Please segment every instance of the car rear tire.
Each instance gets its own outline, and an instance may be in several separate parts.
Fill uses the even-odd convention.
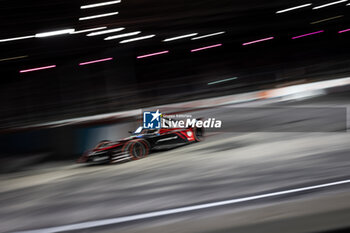
[[[144,140],[138,139],[139,140],[134,140],[130,141],[124,145],[123,150],[125,152],[129,154],[132,160],[136,160],[144,158],[149,154],[150,146],[148,142]]]

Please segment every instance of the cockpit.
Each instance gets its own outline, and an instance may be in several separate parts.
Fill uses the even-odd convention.
[[[140,127],[136,129],[133,133],[134,135],[141,134],[155,134],[159,132],[159,129],[146,129],[140,126]]]

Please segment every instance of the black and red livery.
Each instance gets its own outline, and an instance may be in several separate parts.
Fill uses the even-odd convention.
[[[172,128],[150,129],[139,127],[131,136],[117,141],[104,140],[99,143],[92,149],[86,152],[79,158],[78,162],[85,163],[117,163],[132,160],[137,160],[145,157],[155,150],[169,149],[195,142],[201,141],[204,135],[204,130],[201,128],[195,128],[191,127],[187,128]]]

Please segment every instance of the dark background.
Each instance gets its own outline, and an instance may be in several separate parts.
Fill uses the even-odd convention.
[[[119,44],[119,40],[103,41],[105,37],[119,33],[88,37],[84,34],[66,35],[44,38],[38,38],[0,43],[0,59],[26,55],[27,58],[0,62],[1,80],[1,97],[0,125],[6,128],[21,125],[148,106],[274,87],[292,81],[308,82],[314,80],[338,78],[347,76],[349,71],[349,33],[337,34],[339,30],[350,28],[348,13],[350,8],[344,3],[313,11],[311,7],[330,2],[328,1],[313,1],[313,6],[281,14],[274,14],[279,10],[307,3],[303,1],[267,1],[197,0],[185,1],[165,0],[125,0],[115,5],[82,10],[79,6],[97,2],[95,1],[75,1],[52,0],[18,1],[0,1],[1,6],[0,17],[1,39],[30,35],[42,32],[71,28],[79,30],[103,26],[110,28],[126,27],[121,33],[143,31],[138,36],[156,34],[154,38],[133,43]],[[226,30],[226,34],[194,41],[189,38],[166,43],[161,41],[166,38],[196,32],[202,35]],[[84,21],[78,21],[79,17],[111,12],[118,11],[119,15]],[[78,63],[108,57],[114,57],[112,61],[79,67]],[[169,54],[143,59],[136,59],[136,56],[169,49]],[[45,66],[54,64],[57,68],[21,74],[19,70]],[[292,41],[291,37],[324,29],[324,33]],[[243,47],[242,43],[271,36],[276,39]],[[189,52],[192,49],[220,43],[224,46],[194,53]],[[236,80],[215,85],[206,85],[209,82],[238,76]],[[309,23],[338,15],[345,17],[313,25]]]

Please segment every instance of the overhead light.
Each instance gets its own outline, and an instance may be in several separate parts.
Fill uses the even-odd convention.
[[[35,38],[35,35],[33,35],[29,36],[17,37],[5,39],[0,39],[0,42],[5,42],[19,40],[27,39],[31,38]]]
[[[52,31],[50,32],[38,33],[34,36],[37,38],[40,38],[53,36],[66,34],[70,34],[74,32],[76,30],[74,29],[65,29],[63,30]]]
[[[163,40],[163,42],[167,42],[180,39],[191,37],[198,35],[198,33],[190,33],[192,34],[188,34],[180,36],[170,38]]]
[[[148,54],[137,56],[137,60],[138,59],[154,56],[164,54],[169,53],[169,51],[163,51],[159,52]]]
[[[96,28],[86,29],[78,31],[75,31],[70,34],[76,34],[88,32],[102,30],[102,29],[106,29],[108,27],[98,27]]]
[[[84,17],[79,18],[80,21],[85,20],[93,19],[98,18],[111,16],[116,15],[119,13],[117,12],[112,12],[110,13],[102,14],[90,16]]]
[[[47,69],[54,68],[57,66],[55,65],[49,65],[51,66],[47,66],[35,68],[28,69],[19,71],[21,73],[23,73],[35,71]]]
[[[307,3],[309,4],[305,4],[293,7],[278,11],[275,13],[277,14],[286,12],[298,9],[310,6],[313,4],[311,3]]]
[[[122,1],[118,0],[116,1],[111,1],[99,3],[94,4],[84,5],[79,8],[84,9],[99,7],[109,5],[117,4],[121,2]]]
[[[79,64],[80,66],[85,65],[96,63],[107,61],[113,60],[113,58],[111,57],[109,58],[107,58],[96,60],[85,62],[83,62]]]
[[[28,55],[24,55],[26,56],[22,56],[12,57],[8,58],[0,59],[0,63],[2,61],[6,61],[20,59],[28,57]]]
[[[347,2],[347,0],[339,0],[341,1],[337,1],[322,5],[311,8],[314,10],[326,7],[333,5],[338,4],[345,2]]]
[[[265,38],[253,41],[247,42],[246,42],[242,44],[243,46],[252,44],[260,42],[270,40],[275,38],[273,37],[267,37],[269,38]]]
[[[151,38],[155,36],[154,34],[152,35],[150,35],[139,37],[134,38],[120,41],[119,43],[127,43],[137,41]]]
[[[291,38],[294,39],[295,39],[308,36],[320,33],[324,32],[324,30],[322,30],[314,32],[301,35],[293,37]]]
[[[141,31],[135,31],[137,32],[133,32],[121,34],[113,36],[110,36],[104,39],[105,40],[111,40],[125,37],[132,36],[136,35],[141,33]]]
[[[229,78],[227,79],[221,80],[210,82],[209,81],[208,85],[211,85],[224,82],[235,80],[238,78],[236,77],[231,77],[233,78]]]
[[[126,28],[120,27],[122,28],[118,28],[106,30],[95,32],[87,34],[87,36],[94,36],[106,34],[111,33],[118,32],[123,30]]]
[[[344,30],[338,31],[338,33],[342,33],[350,31],[350,29],[346,29]]]
[[[220,32],[208,34],[201,36],[192,38],[191,40],[196,40],[200,39],[214,36],[226,33],[223,31],[221,32]]]
[[[330,17],[332,18],[328,18],[321,20],[312,22],[309,24],[315,24],[320,23],[331,20],[343,17],[345,15],[338,15],[340,16]]]
[[[195,52],[208,49],[216,47],[219,47],[223,45],[221,44],[216,44],[214,45],[208,46],[195,49],[192,49],[191,52]]]

